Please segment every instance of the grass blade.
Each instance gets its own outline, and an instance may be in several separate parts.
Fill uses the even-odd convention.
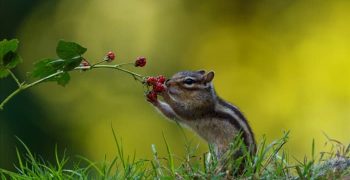
[[[168,156],[168,164],[171,171],[173,177],[175,174],[175,169],[173,156],[170,148],[165,136],[163,132],[162,131],[163,138],[166,145]]]

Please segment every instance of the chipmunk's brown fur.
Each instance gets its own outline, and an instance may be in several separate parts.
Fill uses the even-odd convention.
[[[209,143],[215,145],[217,149],[217,155],[220,156],[227,150],[229,144],[236,135],[241,132],[245,144],[253,155],[256,150],[254,135],[247,121],[240,111],[234,106],[218,97],[214,89],[212,82],[214,75],[212,71],[207,73],[203,70],[198,71],[187,71],[179,72],[174,75],[165,83],[167,88],[161,95],[165,101],[159,101],[153,102],[153,105],[163,114],[170,119],[177,121],[189,127],[197,133]]]

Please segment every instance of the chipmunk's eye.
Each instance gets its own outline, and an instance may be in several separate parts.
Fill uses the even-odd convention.
[[[184,84],[191,85],[196,82],[195,81],[195,80],[188,78],[189,79],[185,79],[183,82]]]

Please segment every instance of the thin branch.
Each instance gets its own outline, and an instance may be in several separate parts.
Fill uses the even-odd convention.
[[[7,97],[5,97],[7,98],[3,100],[0,105],[0,110],[3,110],[4,105],[12,98],[16,95],[23,90],[25,89],[19,88],[17,89],[13,92]]]
[[[54,73],[38,80],[29,84],[20,83],[17,77],[9,70],[9,72],[14,80],[15,80],[19,88],[14,91],[1,102],[0,106],[0,110],[2,110],[4,106],[9,100],[22,91],[36,85],[45,81],[53,77],[63,73],[66,72],[61,70]],[[134,64],[132,63],[126,63],[114,65],[97,65],[100,63],[98,63],[91,66],[83,66],[74,68],[74,70],[90,70],[96,68],[107,68],[116,69],[124,72],[127,73],[135,78],[135,80],[136,80],[142,83],[144,78],[145,77],[141,75],[128,70],[123,68],[121,68],[121,66],[129,64]]]
[[[106,62],[106,60],[103,60],[101,61],[91,65],[91,67],[94,67],[95,66]]]
[[[130,63],[123,63],[125,64],[111,65],[99,65],[87,66],[77,67],[73,70],[87,70],[97,68],[106,68],[117,69],[121,71],[125,72],[133,76],[133,77],[137,77],[137,80],[142,81],[142,80],[144,76],[141,75],[133,72],[126,69],[120,67],[123,65],[132,64]]]
[[[42,82],[48,79],[60,74],[64,72],[65,71],[59,71],[55,73],[43,78],[38,80],[34,82],[29,84],[25,84],[23,85],[19,83],[18,85],[19,85],[18,89],[17,89],[14,91],[1,102],[0,106],[0,110],[3,110],[3,108],[7,102],[11,99],[16,95],[22,91],[29,88]]]
[[[17,84],[19,88],[22,86],[22,85],[19,80],[13,72],[9,69],[8,70],[8,71],[11,76]]]
[[[134,65],[136,63],[132,62],[127,62],[129,63],[124,63],[118,64],[118,68],[119,67],[126,65]]]
[[[36,81],[27,85],[24,85],[23,89],[26,89],[31,87],[42,82],[51,78],[64,72],[65,71],[58,71],[55,73],[50,75]]]
[[[121,68],[118,66],[117,66],[114,68],[130,74],[139,78],[143,78],[143,76],[136,73],[134,73],[130,71],[123,68]]]

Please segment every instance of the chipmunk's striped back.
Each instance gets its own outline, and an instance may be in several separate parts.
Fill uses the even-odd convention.
[[[242,137],[244,142],[248,148],[251,153],[255,153],[256,151],[256,144],[253,131],[252,130],[247,120],[242,113],[238,108],[225,101],[220,98],[218,98],[217,104],[215,110],[219,116],[225,116],[228,121],[234,126],[237,131],[242,133]]]

